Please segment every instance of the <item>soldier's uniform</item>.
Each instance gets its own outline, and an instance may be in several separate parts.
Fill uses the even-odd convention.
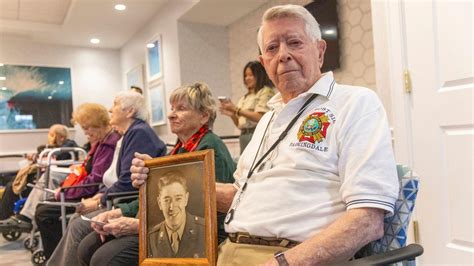
[[[202,258],[206,257],[205,250],[205,222],[203,218],[186,213],[186,221],[184,230],[180,241],[178,250],[176,254],[173,252],[169,238],[165,226],[165,220],[151,229],[148,234],[148,257],[161,258]]]

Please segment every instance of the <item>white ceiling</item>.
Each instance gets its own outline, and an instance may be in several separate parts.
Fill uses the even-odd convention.
[[[30,41],[64,45],[94,47],[119,49],[137,32],[147,24],[164,4],[169,1],[186,1],[199,2],[180,19],[185,21],[219,25],[227,25],[237,20],[268,1],[267,0],[127,0],[0,0],[0,38],[18,38]],[[114,9],[114,5],[118,3],[125,4],[127,9],[121,12]],[[99,38],[102,42],[95,46],[88,41],[92,38]]]
[[[185,21],[209,24],[221,25],[225,26],[230,24],[269,1],[270,0],[202,0],[194,6],[184,15],[180,19]]]

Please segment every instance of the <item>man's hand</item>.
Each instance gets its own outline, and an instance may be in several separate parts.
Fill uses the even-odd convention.
[[[109,219],[109,223],[103,226],[103,230],[108,233],[113,235],[118,238],[118,237],[130,235],[138,234],[139,229],[139,220],[135,218],[125,217],[122,217],[114,219]]]
[[[275,258],[274,257],[270,259],[269,260],[262,264],[260,265],[263,266],[279,266],[279,264]]]
[[[237,191],[237,190],[232,184],[216,183],[216,201],[217,209],[219,212],[226,213],[229,209],[232,203],[234,196]]]
[[[135,157],[132,161],[132,165],[130,169],[131,173],[131,176],[132,184],[135,188],[139,188],[146,180],[149,172],[149,168],[145,167],[145,162],[143,161],[147,160],[152,159],[149,155],[145,154],[141,154],[137,152],[134,153]]]

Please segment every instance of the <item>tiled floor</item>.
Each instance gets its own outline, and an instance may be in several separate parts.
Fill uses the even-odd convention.
[[[10,242],[6,240],[3,236],[0,235],[0,265],[17,266],[21,266],[32,265],[31,260],[31,252],[27,250],[23,247],[23,241],[26,237],[27,234],[23,233],[21,237],[18,240]]]

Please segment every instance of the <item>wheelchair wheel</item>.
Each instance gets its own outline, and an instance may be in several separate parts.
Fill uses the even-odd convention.
[[[2,234],[4,238],[8,241],[14,241],[18,239],[21,235],[22,233],[17,231],[11,230],[13,231],[3,232]]]
[[[44,251],[41,249],[40,249],[33,252],[31,260],[34,266],[35,265],[44,265],[46,261],[45,254],[44,256]]]
[[[30,250],[32,252],[38,247],[38,243],[39,243],[38,239],[35,237],[29,237],[25,239],[23,243],[25,249]]]

